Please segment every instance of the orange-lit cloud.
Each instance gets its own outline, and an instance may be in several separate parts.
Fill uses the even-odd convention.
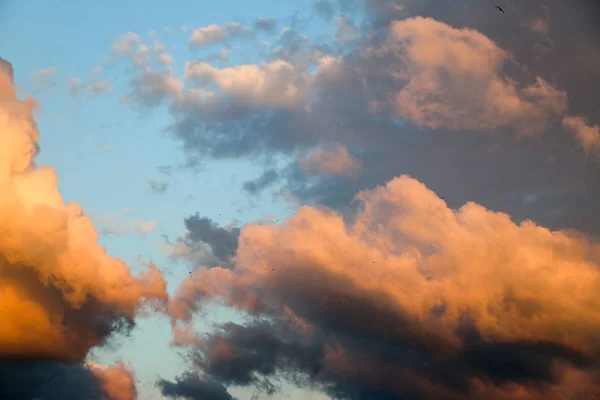
[[[398,308],[410,314],[438,332],[445,331],[451,338],[464,311],[468,309],[477,319],[479,328],[486,339],[535,340],[549,340],[589,351],[595,350],[600,343],[590,333],[592,327],[600,326],[600,316],[595,312],[600,305],[594,293],[600,288],[600,273],[598,262],[593,256],[597,244],[565,232],[554,232],[527,221],[518,226],[505,214],[490,211],[474,203],[468,203],[456,211],[449,209],[445,202],[419,182],[407,177],[400,177],[377,189],[360,193],[356,198],[365,204],[352,226],[346,226],[341,217],[333,213],[305,207],[283,225],[251,225],[242,230],[237,252],[235,272],[218,269],[203,271],[197,276],[197,283],[186,281],[184,288],[192,289],[199,286],[220,296],[233,284],[270,288],[300,274],[310,275],[310,271],[322,271],[344,280],[365,292],[376,292],[388,294]],[[442,318],[430,320],[427,314],[442,303],[446,309]]]
[[[43,166],[39,169],[34,163],[39,135],[33,116],[35,102],[31,99],[22,101],[17,98],[15,87],[2,59],[3,67],[0,71],[0,219],[0,307],[4,320],[0,326],[0,357],[81,361],[93,346],[102,344],[105,338],[119,326],[119,322],[132,321],[140,307],[167,299],[166,284],[159,270],[153,265],[138,278],[132,275],[129,267],[121,260],[108,256],[105,249],[98,244],[98,235],[91,222],[76,203],[65,204],[57,188],[58,180],[53,168]]]
[[[305,172],[310,175],[332,175],[351,176],[359,172],[361,165],[360,161],[351,155],[346,147],[340,145],[336,145],[331,149],[318,149],[305,158],[299,159],[299,164]]]
[[[185,281],[170,304],[170,313],[177,320],[187,320],[206,302],[219,299],[252,315],[284,315],[284,308],[310,326],[335,334],[337,338],[351,337],[401,343],[424,352],[421,361],[433,355],[435,362],[446,359],[465,358],[472,392],[480,389],[475,371],[482,368],[487,379],[497,379],[495,367],[478,363],[493,363],[502,351],[507,359],[521,353],[514,365],[524,362],[532,374],[556,374],[561,377],[556,390],[570,390],[556,360],[564,359],[582,366],[600,352],[600,342],[596,334],[600,328],[598,291],[600,287],[599,245],[584,236],[568,232],[552,231],[528,221],[516,225],[508,215],[488,210],[476,203],[468,203],[457,210],[450,209],[442,198],[414,179],[403,175],[376,189],[359,193],[356,198],[362,205],[361,210],[347,222],[340,216],[330,211],[304,207],[282,225],[249,225],[242,230],[233,271],[219,268],[197,270],[193,278]],[[351,342],[356,348],[347,350],[350,358],[373,365],[382,362],[378,354],[361,342]],[[404,370],[398,365],[398,377],[408,385],[424,380],[417,390],[423,390],[436,380],[424,372]],[[525,360],[532,352],[543,351],[548,366]],[[492,384],[485,380],[489,391],[506,390],[508,386]],[[378,382],[372,370],[364,372],[366,381]],[[532,393],[551,393],[551,385],[540,392],[522,383]],[[447,385],[441,385],[438,394],[450,390]]]
[[[330,56],[319,59],[318,68],[312,75],[303,67],[284,60],[276,60],[258,65],[251,64],[220,68],[216,68],[205,62],[186,62],[185,78],[200,84],[212,83],[226,95],[230,95],[239,102],[250,106],[277,109],[294,109],[304,105],[312,85],[316,83],[325,83],[331,81],[335,76],[336,59]]]
[[[584,117],[578,116],[565,116],[562,121],[562,125],[572,133],[583,149],[586,155],[594,154],[599,156],[600,152],[600,125],[591,125]]]
[[[135,384],[135,377],[132,371],[122,362],[107,367],[101,366],[95,363],[89,362],[86,364],[93,374],[100,382],[101,387],[111,400],[133,400],[137,399],[137,392]]]
[[[467,28],[459,29],[430,18],[417,17],[394,22],[390,28],[391,39],[389,45],[393,50],[399,47],[401,63],[398,79],[406,79],[408,83],[396,96],[397,114],[418,124],[436,128],[447,128],[457,130],[484,130],[510,126],[525,134],[538,133],[547,127],[552,117],[561,114],[566,110],[567,100],[566,94],[539,77],[536,82],[519,91],[515,83],[502,74],[503,64],[509,60],[509,54],[486,36],[476,30]]]

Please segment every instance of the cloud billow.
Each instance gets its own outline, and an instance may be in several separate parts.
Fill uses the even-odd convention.
[[[566,232],[548,230],[529,221],[516,225],[507,214],[492,212],[473,202],[453,211],[437,195],[418,181],[403,175],[374,190],[359,192],[360,211],[346,222],[333,212],[304,207],[283,225],[249,225],[242,230],[233,269],[201,269],[181,286],[168,307],[175,321],[185,322],[207,303],[217,298],[249,315],[255,321],[244,325],[226,324],[203,339],[196,365],[223,385],[263,385],[276,376],[309,376],[334,398],[362,399],[374,396],[391,399],[472,398],[498,399],[519,394],[525,399],[549,398],[562,392],[590,397],[600,392],[597,384],[600,343],[593,334],[600,324],[596,294],[600,284],[600,247],[589,239]]]
[[[164,279],[156,266],[151,266],[138,277],[133,276],[128,266],[121,260],[108,256],[105,249],[98,244],[98,234],[89,218],[84,215],[80,206],[72,202],[65,204],[57,187],[57,179],[53,169],[46,166],[38,167],[33,161],[39,150],[39,131],[33,117],[36,102],[32,99],[20,100],[13,82],[12,65],[0,59],[0,131],[2,135],[0,150],[0,235],[4,238],[0,244],[0,279],[3,289],[0,294],[3,319],[0,328],[0,392],[16,400],[33,398],[59,399],[67,397],[97,399],[132,400],[136,397],[133,376],[125,364],[107,367],[91,366],[82,363],[90,350],[103,344],[113,334],[127,331],[134,326],[134,319],[142,308],[160,308],[168,297]]]

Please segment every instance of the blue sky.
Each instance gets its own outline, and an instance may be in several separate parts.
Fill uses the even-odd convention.
[[[151,0],[84,2],[71,0],[58,3],[40,0],[25,2],[8,0],[0,4],[0,47],[4,58],[10,60],[16,70],[15,83],[22,90],[34,94],[42,107],[37,115],[42,149],[36,163],[55,167],[59,178],[59,188],[65,200],[78,202],[89,216],[107,216],[131,209],[112,223],[140,220],[158,222],[157,228],[146,235],[102,235],[99,242],[107,245],[109,254],[122,259],[137,271],[139,255],[167,270],[170,292],[187,276],[188,269],[167,258],[156,244],[161,242],[163,233],[173,239],[184,232],[183,218],[197,212],[222,224],[233,218],[245,223],[270,215],[284,217],[293,211],[282,201],[273,202],[270,195],[263,195],[253,206],[241,189],[242,183],[259,175],[262,169],[250,162],[206,162],[198,172],[186,171],[171,177],[159,174],[157,166],[183,164],[184,158],[178,144],[163,132],[170,121],[167,111],[162,108],[143,115],[124,106],[120,99],[128,90],[127,63],[119,60],[111,62],[97,75],[98,79],[114,82],[112,92],[86,100],[69,95],[68,79],[73,76],[85,80],[110,54],[113,40],[129,32],[135,32],[149,43],[148,35],[152,30],[174,58],[173,69],[183,71],[183,62],[221,50],[219,46],[193,53],[186,47],[190,32],[182,32],[182,27],[195,28],[232,21],[251,24],[254,17],[276,18],[280,24],[296,12],[309,9],[310,1],[284,2],[274,0],[210,2],[186,1],[170,2]],[[114,351],[102,349],[94,354],[100,364],[120,359],[131,362],[138,378],[141,399],[162,398],[153,385],[157,375],[170,379],[182,371],[185,364],[177,354],[169,348],[171,333],[167,319],[151,318],[140,323],[130,339],[117,338],[118,345]],[[47,68],[57,68],[54,87],[36,92],[36,82],[30,78],[31,74]],[[162,194],[152,193],[148,180],[169,181],[168,190]],[[232,55],[246,53],[251,61],[256,58],[253,47],[240,41]],[[242,399],[250,398],[251,390],[231,391]],[[224,322],[234,315],[223,309],[217,316]],[[290,398],[305,398],[306,394],[292,393]]]

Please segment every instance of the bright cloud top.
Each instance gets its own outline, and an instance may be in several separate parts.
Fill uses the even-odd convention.
[[[206,27],[198,28],[193,31],[189,41],[189,47],[192,49],[196,49],[212,45],[229,40],[250,35],[252,34],[252,30],[236,22],[229,22],[229,23],[222,25],[213,24]]]
[[[303,99],[310,85],[310,77],[305,71],[285,61],[278,60],[261,66],[253,65],[244,65],[233,67],[228,67],[221,69],[215,68],[205,62],[191,63],[186,64],[186,78],[199,82],[213,84],[222,91],[245,103],[261,107],[276,108],[293,108]]]

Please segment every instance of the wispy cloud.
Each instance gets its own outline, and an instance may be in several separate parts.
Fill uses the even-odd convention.
[[[39,92],[48,90],[53,88],[57,85],[56,76],[59,69],[55,67],[51,67],[49,68],[45,68],[38,71],[34,72],[30,75],[30,78],[33,82],[35,88],[35,92]]]
[[[168,182],[161,182],[153,180],[149,180],[148,183],[151,190],[156,193],[165,193],[169,186]]]

